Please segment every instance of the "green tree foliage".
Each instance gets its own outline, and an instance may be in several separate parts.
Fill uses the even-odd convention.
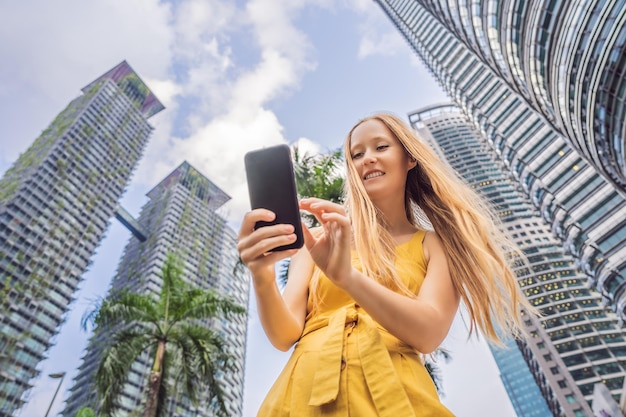
[[[97,416],[95,412],[92,408],[86,407],[81,409],[77,412],[76,417],[99,417],[101,416]]]
[[[212,291],[194,288],[184,282],[182,265],[174,255],[169,254],[162,270],[163,285],[159,296],[121,291],[101,301],[95,309],[83,317],[82,326],[86,329],[89,324],[111,331],[110,344],[105,348],[96,375],[96,386],[100,401],[99,414],[110,416],[115,409],[118,397],[127,381],[132,363],[143,354],[150,353],[153,363],[149,376],[147,396],[143,416],[148,417],[165,416],[168,392],[176,388],[186,395],[194,404],[198,403],[201,393],[209,406],[214,407],[217,415],[227,416],[223,391],[216,377],[219,371],[227,371],[233,367],[232,358],[227,352],[225,342],[219,333],[201,324],[208,319],[246,313],[245,309],[231,300]]]
[[[297,147],[293,147],[293,155],[294,169],[297,189],[300,197],[315,197],[338,203],[343,203],[343,185],[344,181],[343,170],[343,157],[340,149],[317,155],[311,155],[307,153],[302,153]],[[309,215],[305,215],[305,219],[311,227],[319,225],[314,217]]]

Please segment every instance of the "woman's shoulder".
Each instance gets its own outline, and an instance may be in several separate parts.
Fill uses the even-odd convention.
[[[426,261],[430,260],[430,254],[434,251],[439,251],[444,250],[443,243],[439,235],[436,231],[432,230],[425,230],[424,235],[422,239],[422,245]]]

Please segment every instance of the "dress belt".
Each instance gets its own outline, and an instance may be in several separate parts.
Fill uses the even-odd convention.
[[[388,351],[374,322],[367,314],[360,314],[352,307],[343,307],[330,316],[327,331],[328,336],[321,349],[318,369],[314,375],[312,392],[309,402],[309,406],[320,406],[335,401],[338,395],[342,363],[344,340],[344,328],[349,324],[355,323],[359,328],[355,335],[358,339],[358,352],[367,386],[379,416],[384,417],[415,417],[414,412],[405,390],[395,370]]]

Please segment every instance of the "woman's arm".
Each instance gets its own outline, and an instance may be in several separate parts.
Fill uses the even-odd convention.
[[[313,263],[304,247],[292,257],[290,262],[287,283],[281,297],[276,281],[257,284],[257,280],[253,280],[256,297],[258,314],[262,325],[267,336],[273,346],[282,351],[288,350],[300,337],[304,328],[308,291],[308,284],[312,273]]]
[[[423,353],[430,353],[438,347],[447,335],[459,305],[460,297],[452,283],[443,246],[435,233],[428,232],[424,241],[424,251],[427,261],[426,276],[416,297],[412,298],[396,293],[369,277],[355,270],[348,279],[335,282],[345,291],[382,326],[395,336]]]
[[[342,206],[319,199],[303,199],[300,204],[301,208],[314,214],[322,225],[324,233],[318,237],[313,236],[308,230],[303,230],[306,246],[315,262],[330,280],[345,291],[381,325],[396,337],[423,353],[430,353],[436,349],[448,333],[460,301],[460,297],[451,280],[446,253],[436,233],[428,232],[424,242],[424,252],[427,262],[427,269],[425,278],[417,296],[410,297],[394,292],[370,277],[366,276],[351,266],[350,255],[351,226]]]
[[[273,220],[274,214],[268,210],[258,209],[247,214],[244,218],[239,236],[238,250],[242,260],[248,267],[252,276],[252,282],[256,297],[258,314],[263,328],[271,343],[277,348],[283,351],[288,350],[299,338],[303,331],[306,309],[308,283],[313,269],[313,262],[305,249],[273,252],[268,252],[273,248],[291,243],[295,240],[293,225],[277,225],[262,227],[255,230],[254,226],[259,220],[269,221]],[[282,296],[278,288],[275,277],[275,263],[292,255],[289,270],[288,281]]]

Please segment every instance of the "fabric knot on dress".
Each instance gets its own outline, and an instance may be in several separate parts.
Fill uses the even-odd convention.
[[[308,405],[313,406],[320,406],[336,401],[339,391],[340,375],[345,366],[345,360],[343,356],[344,334],[347,326],[355,326],[359,349],[358,355],[360,359],[367,385],[379,416],[383,417],[414,416],[410,402],[394,368],[388,351],[373,320],[366,314],[359,314],[354,306],[340,308],[329,317],[327,333],[327,339],[322,348],[318,367],[313,380],[313,387]]]

